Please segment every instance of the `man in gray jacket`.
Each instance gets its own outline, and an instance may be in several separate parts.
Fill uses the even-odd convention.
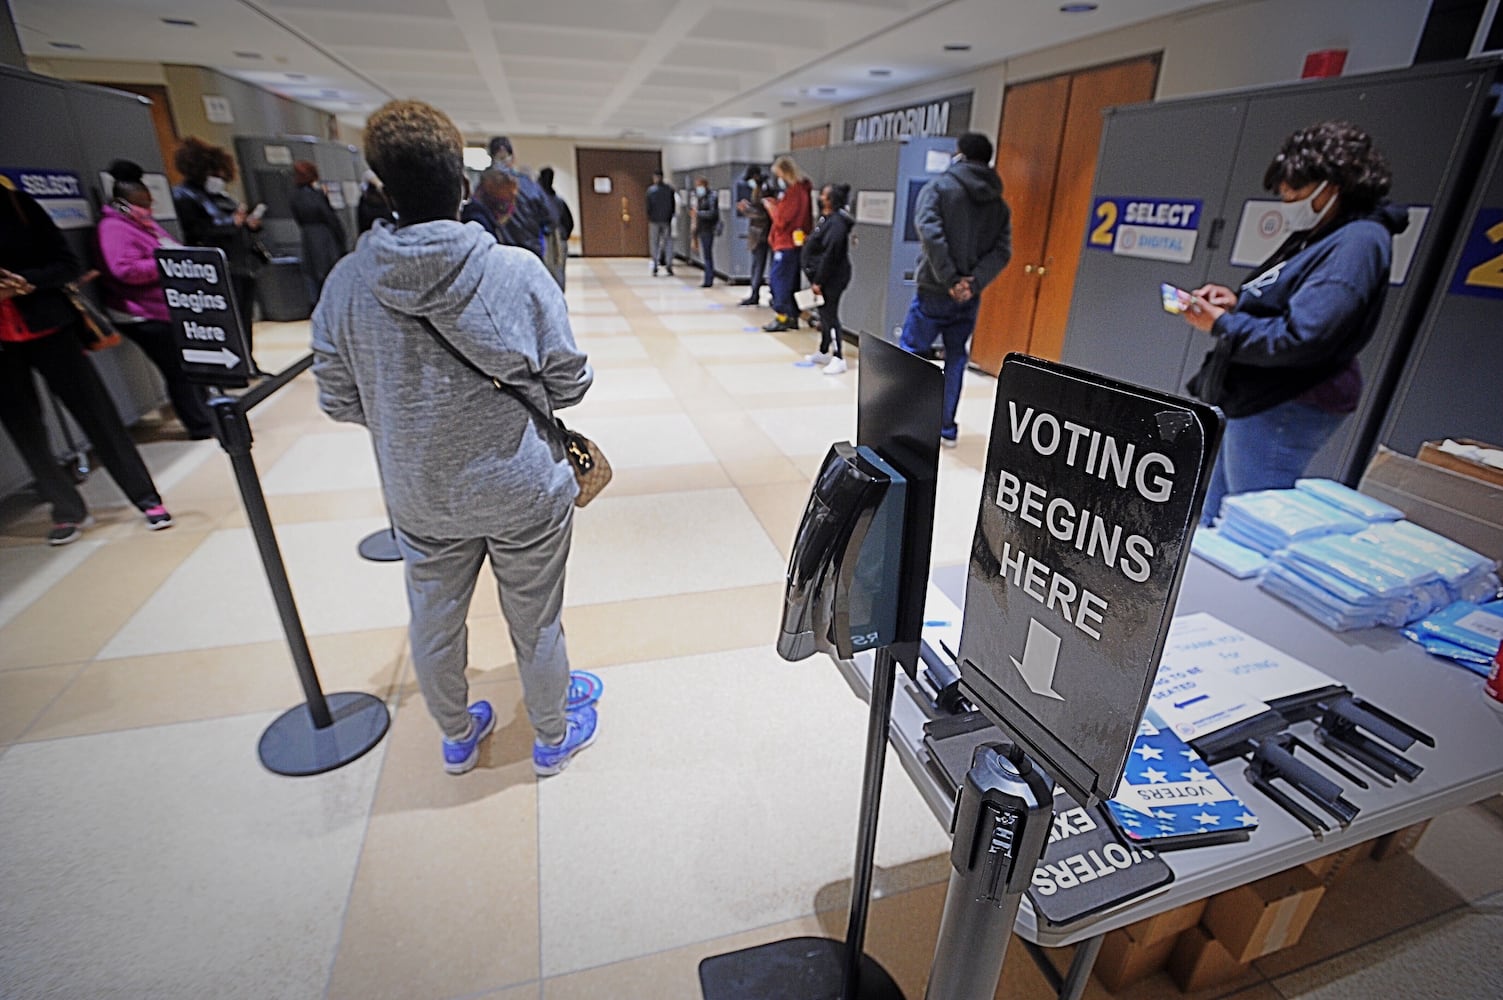
[[[941,443],[954,448],[958,434],[956,413],[968,357],[969,340],[975,326],[981,293],[1009,262],[1011,255],[1011,212],[1002,195],[1002,181],[990,164],[993,144],[980,133],[966,133],[957,140],[957,157],[946,172],[924,186],[917,199],[915,224],[922,240],[922,249],[916,272],[917,290],[902,327],[901,346],[912,353],[925,353],[938,338],[944,345],[944,401]]]
[[[395,101],[378,110],[366,124],[366,156],[395,205],[400,226],[378,221],[330,274],[311,322],[320,407],[334,419],[365,425],[371,433],[384,494],[404,559],[410,611],[409,635],[415,672],[426,704],[441,730],[444,770],[456,775],[472,769],[496,719],[488,701],[466,704],[467,616],[478,573],[488,557],[498,585],[535,738],[533,758],[536,774],[553,775],[594,738],[600,679],[582,672],[571,674],[560,619],[577,484],[562,449],[519,401],[451,356],[441,337],[477,367],[516,388],[544,412],[576,404],[590,387],[593,372],[572,337],[564,297],[537,255],[497,243],[483,228],[457,222],[463,168],[461,135],[444,113],[418,101]]]

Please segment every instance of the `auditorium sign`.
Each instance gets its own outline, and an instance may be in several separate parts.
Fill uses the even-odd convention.
[[[844,119],[843,125],[843,142],[862,143],[935,136],[958,136],[969,130],[974,91],[949,95],[930,101]]]

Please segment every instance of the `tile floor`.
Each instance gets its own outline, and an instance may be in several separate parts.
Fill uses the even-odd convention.
[[[527,762],[530,735],[493,585],[477,588],[469,634],[474,694],[495,704],[499,724],[476,772],[457,780],[439,773],[437,734],[421,702],[406,654],[400,567],[360,561],[354,544],[384,521],[366,434],[324,419],[305,375],[254,412],[256,462],[325,688],[374,692],[392,707],[392,730],[376,751],[338,772],[306,780],[271,777],[254,758],[259,732],[301,696],[226,461],[213,442],[185,442],[167,417],[142,424],[143,450],[179,522],[173,532],[149,535],[103,474],[86,486],[100,522],[80,544],[54,551],[40,544],[47,512],[15,502],[0,529],[0,997],[337,997],[672,1000],[697,997],[696,963],[706,956],[787,936],[842,933],[865,712],[828,665],[783,663],[772,650],[785,559],[813,472],[831,441],[852,435],[859,358],[842,378],[791,366],[813,336],[759,332],[766,311],[735,308],[745,289],[699,290],[693,277],[651,279],[644,261],[572,261],[568,296],[578,339],[598,364],[597,385],[572,418],[601,441],[618,469],[613,487],[579,517],[564,614],[574,663],[601,671],[607,685],[601,740],[560,778],[537,783]],[[1283,998],[1503,996],[1503,865],[1503,817],[1493,801],[1438,818],[1415,856],[1360,865],[1330,893],[1320,931],[1204,997]],[[945,836],[894,763],[884,802],[871,948],[914,998],[921,997],[947,877]],[[943,453],[935,564],[964,562],[978,503],[993,382],[973,374],[966,385],[960,448]],[[275,370],[306,351],[307,325],[263,323],[256,328],[260,364]],[[999,997],[1045,997],[1044,980],[1019,948],[1011,949]],[[1127,992],[1133,998],[1178,995],[1162,973]]]

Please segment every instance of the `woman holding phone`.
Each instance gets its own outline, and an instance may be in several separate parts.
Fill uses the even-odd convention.
[[[1194,290],[1181,315],[1192,326],[1215,337],[1215,344],[1188,388],[1197,397],[1222,408],[1227,418],[1226,432],[1203,509],[1203,524],[1215,521],[1225,495],[1291,486],[1358,403],[1363,385],[1357,357],[1373,336],[1380,318],[1389,282],[1393,236],[1408,227],[1407,211],[1386,201],[1392,178],[1386,161],[1363,130],[1347,122],[1327,121],[1292,133],[1264,172],[1264,187],[1282,200],[1288,238],[1237,290],[1211,283]]]

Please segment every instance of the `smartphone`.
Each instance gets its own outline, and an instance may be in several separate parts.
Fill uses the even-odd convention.
[[[267,205],[264,203],[258,203],[249,215],[250,219],[258,221],[263,218],[267,210]]]
[[[1188,310],[1193,300],[1193,296],[1188,292],[1168,283],[1160,283],[1162,308],[1170,314],[1178,315]]]

